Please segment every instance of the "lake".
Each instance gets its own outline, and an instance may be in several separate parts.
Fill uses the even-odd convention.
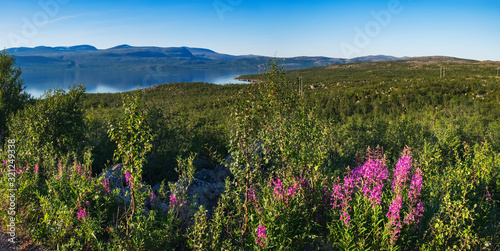
[[[260,73],[256,70],[231,70],[226,69],[222,70],[212,70],[191,69],[187,70],[179,70],[167,72],[151,71],[134,71],[112,70],[101,71],[97,70],[47,71],[23,71],[22,77],[26,86],[26,91],[35,97],[39,97],[47,90],[55,88],[62,88],[66,90],[71,85],[81,83],[85,85],[88,93],[113,93],[133,90],[140,86],[140,88],[148,87],[160,84],[182,82],[207,82],[217,84],[240,83],[249,83],[233,79],[240,75]]]

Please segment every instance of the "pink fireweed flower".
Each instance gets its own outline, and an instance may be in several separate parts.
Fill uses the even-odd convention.
[[[130,184],[132,182],[132,178],[131,173],[127,171],[125,175],[126,180],[127,184]]]
[[[299,186],[295,185],[291,187],[288,187],[287,192],[287,197],[293,197],[297,192],[298,187]]]
[[[151,204],[156,198],[156,194],[155,196],[154,192],[151,192],[151,196],[150,200]]]
[[[406,224],[410,225],[415,220],[415,216],[413,212],[413,209],[412,211],[408,213],[405,217],[403,222]]]
[[[398,222],[394,224],[392,225],[394,225],[394,229],[392,230],[391,243],[395,243],[393,242],[398,238],[401,231],[402,224],[400,223],[402,222]]]
[[[349,214],[347,214],[349,213],[345,211],[343,212],[342,212],[340,216],[340,220],[344,222],[345,226],[349,227],[350,225],[350,224],[349,220],[351,219]]]
[[[344,194],[343,199],[340,204],[342,208],[346,207],[351,199],[351,196],[354,191],[355,187],[355,178],[352,174],[351,176],[345,177],[344,178],[344,187],[343,185]]]
[[[371,193],[369,198],[373,205],[380,205],[382,197],[382,192],[383,184],[373,187],[373,190],[371,190]]]
[[[400,197],[396,197],[391,204],[388,211],[387,216],[390,220],[394,221],[399,220],[400,216],[399,216],[402,205],[402,198]]]
[[[273,190],[273,194],[275,198],[276,201],[280,201],[282,200],[286,203],[288,203],[290,198],[294,197],[295,194],[297,194],[301,180],[299,179],[294,181],[293,185],[286,187],[283,186],[283,183],[280,178],[277,178],[272,180],[272,184],[268,182],[268,185],[272,187],[274,186]]]
[[[404,150],[402,155],[398,161],[394,170],[394,178],[392,186],[393,191],[397,194],[399,195],[407,181],[411,166],[412,166],[412,158],[410,148],[406,147]]]
[[[363,166],[354,169],[351,174],[354,178],[357,187],[360,187],[362,184],[362,193],[371,201],[374,206],[381,204],[382,191],[384,184],[384,180],[388,179],[388,171],[384,161],[379,159],[368,159]]]
[[[399,222],[400,216],[400,211],[402,207],[402,197],[396,197],[391,204],[388,212],[387,215],[388,219],[389,217],[389,222],[387,223],[389,227],[393,228],[392,232],[391,243],[393,243],[398,237],[400,232],[401,226],[402,226],[400,220]]]
[[[422,187],[422,176],[420,168],[416,169],[415,173],[412,178],[410,188],[409,195],[409,199],[412,200],[416,199],[420,194]]]
[[[418,202],[416,206],[417,207],[412,208],[410,212],[405,216],[404,223],[410,225],[408,224],[412,224],[414,222],[418,223],[420,222],[420,218],[423,217],[424,207],[423,209],[423,204],[422,202]]]
[[[423,217],[424,210],[423,203],[424,202],[419,202],[417,205],[416,209],[417,213],[416,215],[419,217]]]
[[[177,198],[175,194],[172,194],[170,197],[170,206],[175,206],[179,203],[178,202]]]
[[[87,218],[88,216],[85,210],[86,209],[81,209],[77,212],[77,216],[80,221],[81,221]]]
[[[255,191],[253,189],[249,189],[248,193],[247,195],[248,199],[252,200],[256,199]]]
[[[486,194],[486,198],[487,200],[491,200],[492,198],[491,199],[491,194],[488,189],[488,186],[486,186],[485,190]]]
[[[102,182],[103,188],[104,188],[103,195],[106,196],[109,192],[110,194],[110,187],[109,180],[105,178],[104,178]]]
[[[344,223],[348,228],[350,225],[350,216],[348,211],[350,207],[348,203],[352,200],[351,195],[353,193],[355,186],[355,175],[348,175],[349,176],[344,177],[344,185],[338,185],[339,180],[337,180],[337,184],[334,184],[333,191],[331,197],[331,203],[333,210],[337,207],[339,208],[340,216],[340,220],[344,222]]]
[[[282,192],[282,182],[280,178],[276,178],[276,180],[273,179],[274,189],[273,195],[275,196],[276,200],[278,200],[283,197]]]
[[[331,203],[333,210],[338,205],[338,201],[342,200],[344,197],[343,193],[342,192],[342,186],[337,184],[334,184],[333,186],[333,190],[331,196]]]
[[[266,236],[266,228],[264,224],[260,223],[257,229],[257,237],[255,241],[255,243],[260,245],[263,246],[264,246],[263,239],[264,241],[267,237]]]
[[[3,161],[3,166],[6,166],[8,161],[6,160]]]
[[[34,170],[34,173],[37,174],[39,170],[39,163],[36,163],[33,170]]]

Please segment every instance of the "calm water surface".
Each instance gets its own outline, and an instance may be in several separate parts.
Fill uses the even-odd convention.
[[[237,83],[249,83],[233,79],[239,75],[259,73],[255,70],[181,70],[169,72],[141,71],[124,71],[120,70],[112,71],[84,70],[79,70],[75,71],[67,71],[35,72],[23,71],[22,77],[26,85],[26,91],[36,97],[40,96],[47,90],[55,88],[60,88],[67,89],[70,85],[81,83],[85,85],[88,93],[111,93],[134,90],[139,86],[142,88],[166,83],[187,82],[206,82],[218,84]]]

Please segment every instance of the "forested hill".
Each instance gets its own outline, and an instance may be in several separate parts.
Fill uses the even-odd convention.
[[[122,45],[107,49],[98,49],[90,45],[81,45],[68,47],[51,47],[41,46],[33,48],[20,47],[7,49],[7,52],[13,54],[16,58],[18,66],[22,67],[24,71],[93,69],[106,70],[142,70],[153,68],[163,71],[181,69],[238,69],[255,70],[260,69],[264,72],[264,66],[271,57],[252,55],[229,55],[202,48],[180,47],[138,47],[127,45]],[[350,59],[322,57],[318,56],[312,57],[307,56],[286,58],[285,66],[289,69],[297,69],[315,66],[325,66],[331,64],[340,64],[352,62],[367,62],[396,59],[391,56],[378,55],[376,56],[368,56]]]
[[[496,71],[500,66],[500,62],[492,61],[478,61],[474,60],[440,56],[429,56],[427,57],[417,57],[401,59],[397,59],[374,62],[357,62],[342,64],[331,64],[327,66],[312,67],[304,69],[297,69],[295,70],[285,69],[290,80],[295,77],[301,77],[304,82],[309,84],[316,83],[337,83],[340,79],[344,81],[350,79],[355,82],[360,81],[364,83],[367,81],[372,82],[385,78],[393,77],[416,78],[432,78],[436,76],[441,77],[441,68],[444,68],[444,75],[448,80],[453,79],[453,76],[466,76],[476,71],[484,71],[485,76],[497,76]],[[237,78],[239,79],[252,79],[258,81],[260,77],[257,75],[244,75]]]
[[[488,117],[497,117],[500,113],[499,107],[500,97],[500,62],[467,60],[448,57],[420,57],[379,62],[342,64],[287,71],[286,74],[289,81],[298,82],[302,79],[303,87],[306,96],[311,96],[307,99],[319,107],[318,112],[327,117],[339,119],[356,114],[377,116],[383,114],[399,113],[410,111],[421,111],[428,108],[450,112],[469,110],[474,113],[479,113]],[[251,76],[241,76],[242,79],[259,79],[258,75]]]

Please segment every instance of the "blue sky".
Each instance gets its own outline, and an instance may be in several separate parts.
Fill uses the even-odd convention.
[[[249,54],[284,57],[299,56],[321,56],[347,58],[369,55],[418,56],[440,55],[483,60],[500,60],[500,1],[487,0],[399,0],[349,1],[321,0],[307,1],[289,0],[285,1],[235,0],[122,0],[118,1],[72,0],[8,1],[0,0],[0,47],[7,48],[23,46],[32,47],[43,45],[50,46],[63,46],[90,44],[102,49],[124,44],[139,46],[183,46],[207,48],[223,53],[238,55]]]

